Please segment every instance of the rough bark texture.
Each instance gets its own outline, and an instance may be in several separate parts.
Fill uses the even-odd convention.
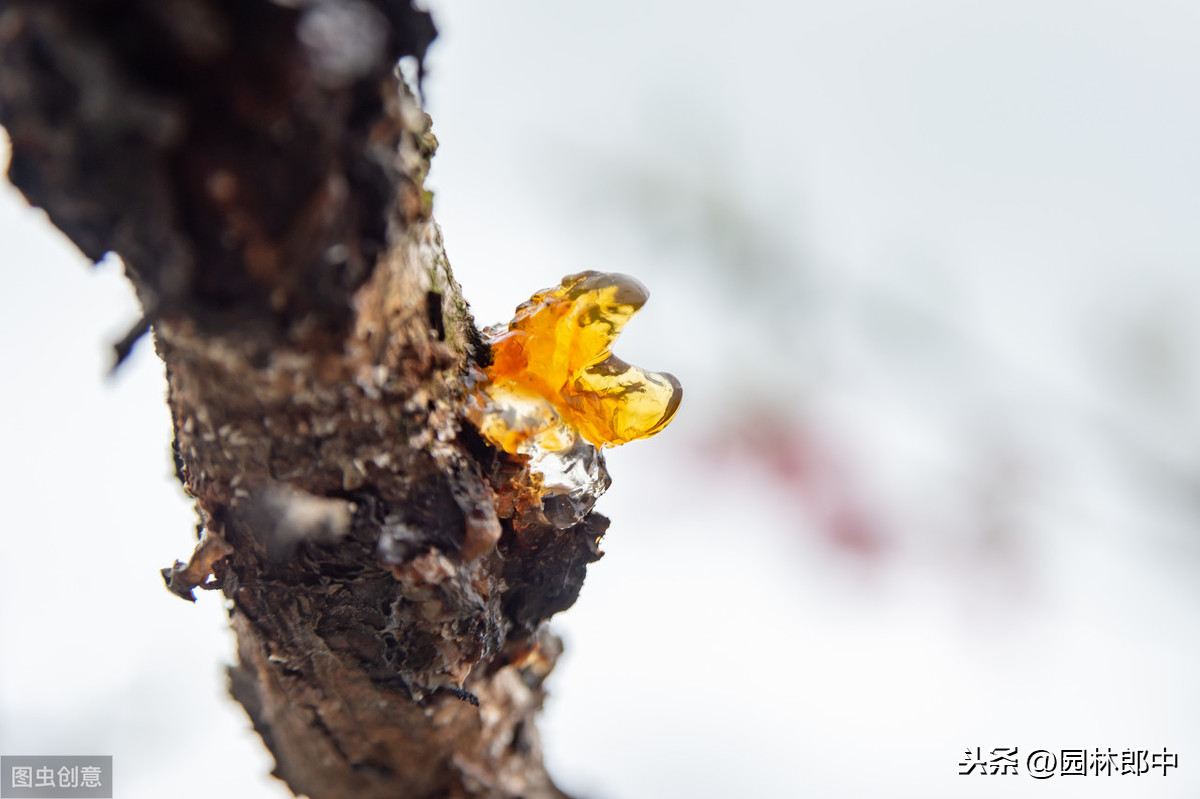
[[[0,120],[12,139],[11,181],[92,259],[119,252],[148,316],[117,349],[126,350],[148,324],[166,366],[181,480],[197,501],[203,535],[191,560],[164,571],[172,590],[188,598],[195,587],[220,588],[230,600],[240,655],[231,686],[277,760],[276,774],[296,792],[319,797],[561,797],[544,770],[533,720],[560,645],[540,625],[573,602],[608,521],[597,515],[566,531],[497,518],[495,491],[511,468],[460,420],[464,374],[488,355],[448,268],[423,181],[435,145],[427,118],[393,71],[401,55],[421,57],[434,34],[428,14],[389,0],[95,0],[88,2],[0,3]]]

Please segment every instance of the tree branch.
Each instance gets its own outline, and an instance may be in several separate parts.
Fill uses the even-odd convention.
[[[0,2],[0,120],[12,139],[11,181],[93,260],[118,252],[141,300],[166,369],[181,480],[197,501],[203,535],[192,559],[163,571],[175,593],[219,587],[231,601],[240,662],[231,672],[232,694],[244,705],[292,790],[315,797],[562,796],[545,773],[533,720],[561,645],[542,628],[542,621],[573,603],[608,521],[594,514],[567,530],[499,518],[495,491],[512,468],[461,420],[465,373],[489,356],[450,271],[423,183],[436,144],[426,117],[393,69],[400,56],[422,57],[434,33],[428,14],[389,0],[96,0],[95,2]],[[118,345],[127,353],[139,330]]]

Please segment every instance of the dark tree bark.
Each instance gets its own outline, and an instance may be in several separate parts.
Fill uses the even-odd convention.
[[[0,2],[0,120],[12,139],[11,181],[92,259],[119,253],[147,315],[118,347],[119,356],[149,327],[166,368],[180,477],[199,511],[201,538],[191,559],[163,572],[172,591],[189,598],[196,587],[221,589],[231,601],[240,657],[230,685],[276,758],[276,774],[296,792],[319,797],[562,797],[545,772],[533,721],[560,644],[543,630],[542,621],[573,603],[608,521],[595,514],[567,530],[499,518],[495,493],[512,469],[461,420],[465,373],[489,356],[448,267],[423,180],[436,143],[424,114],[393,70],[400,56],[422,57],[435,32],[428,15],[399,0],[95,0],[91,2]]]

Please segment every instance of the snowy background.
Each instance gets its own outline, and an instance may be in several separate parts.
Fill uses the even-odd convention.
[[[1200,794],[1200,110],[1200,6],[1182,2],[747,2],[737,11],[713,2],[446,3],[432,5],[442,34],[431,51],[425,92],[441,147],[430,178],[452,265],[482,325],[509,319],[514,305],[568,273],[589,268],[633,273],[651,289],[651,300],[617,345],[623,359],[678,375],[686,391],[678,419],[660,436],[610,453],[614,485],[599,507],[615,521],[576,607],[553,622],[569,648],[554,677],[542,729],[551,771],[565,789],[587,797],[1014,797],[1193,797]],[[119,795],[287,796],[241,709],[224,696],[223,666],[233,655],[220,597],[208,593],[193,607],[166,593],[157,570],[191,551],[193,514],[172,475],[162,369],[145,343],[109,378],[109,347],[139,315],[115,263],[93,268],[6,184],[0,187],[0,326],[5,376],[0,431],[0,753],[113,754]],[[956,776],[964,748],[1171,750],[1181,765],[1166,776],[1049,778]]]

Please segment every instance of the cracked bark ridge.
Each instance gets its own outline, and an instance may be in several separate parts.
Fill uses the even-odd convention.
[[[276,758],[276,773],[296,792],[315,797],[560,797],[544,769],[534,719],[561,645],[543,629],[545,619],[573,603],[608,521],[597,514],[564,531],[497,517],[496,490],[510,469],[460,420],[465,370],[488,356],[447,263],[423,181],[436,144],[422,110],[395,76],[393,65],[403,55],[422,57],[434,34],[428,15],[405,2],[374,0],[95,0],[91,2],[0,2],[0,120],[12,139],[11,181],[92,259],[119,252],[147,313],[121,345],[125,351],[148,321],[166,369],[179,475],[197,503],[204,534],[191,561],[163,571],[175,593],[218,587],[228,596],[240,655],[230,685]]]

